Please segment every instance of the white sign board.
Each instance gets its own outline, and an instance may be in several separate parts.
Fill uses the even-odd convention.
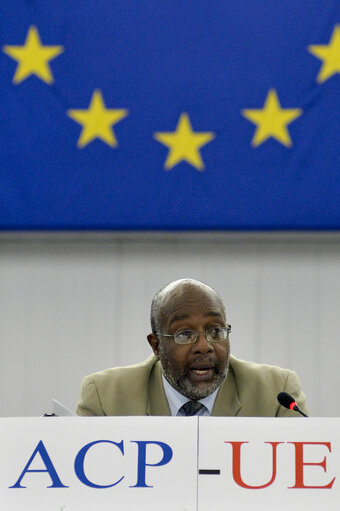
[[[311,419],[180,417],[53,417],[49,418],[0,418],[0,509],[6,511],[122,511],[140,510],[187,511],[223,511],[227,508],[242,510],[302,510],[319,511],[321,506],[328,511],[339,511],[340,493],[338,481],[340,477],[340,419]]]
[[[340,511],[340,419],[312,418],[305,419],[299,418],[222,418],[204,417],[199,419],[199,464],[198,511],[222,511],[229,509],[260,511],[315,510]]]
[[[5,418],[0,420],[0,509],[6,511],[110,511],[114,509],[125,511],[148,509],[167,511],[195,511],[197,507],[197,418],[145,417],[66,418],[52,417],[48,418]]]

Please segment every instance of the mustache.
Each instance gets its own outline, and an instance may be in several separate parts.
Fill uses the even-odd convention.
[[[194,364],[205,364],[218,365],[219,363],[216,359],[210,356],[196,356],[190,360],[191,361],[186,364],[190,366],[191,366]]]
[[[224,370],[224,364],[218,360],[212,357],[208,356],[198,356],[196,357],[195,357],[185,364],[185,368],[183,368],[183,372],[187,374],[190,372],[191,368],[195,368],[195,366],[203,367],[205,366],[214,370],[216,374],[218,374]]]

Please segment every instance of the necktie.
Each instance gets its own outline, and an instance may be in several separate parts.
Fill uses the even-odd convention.
[[[196,414],[204,405],[198,401],[195,401],[191,400],[187,402],[181,407],[181,410],[183,410],[186,416],[192,416]]]

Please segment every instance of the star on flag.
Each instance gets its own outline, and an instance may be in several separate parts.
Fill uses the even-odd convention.
[[[8,45],[3,46],[3,52],[18,62],[18,64],[13,79],[13,84],[18,84],[30,76],[35,75],[48,84],[52,84],[54,81],[49,65],[50,60],[54,59],[64,51],[63,46],[43,46],[37,28],[32,25],[28,31],[24,46]]]
[[[200,148],[210,142],[216,135],[212,132],[193,132],[188,113],[182,113],[180,116],[175,132],[158,132],[154,133],[154,138],[161,143],[169,148],[168,155],[164,167],[168,171],[183,160],[194,167],[199,171],[203,171],[205,167],[200,152]]]
[[[108,109],[106,108],[102,94],[100,90],[94,90],[88,110],[80,109],[70,109],[67,111],[67,115],[83,127],[77,143],[77,147],[82,148],[95,139],[98,138],[113,148],[119,146],[112,127],[114,125],[128,115],[128,110],[124,109]]]
[[[32,24],[28,30],[24,45],[4,45],[2,51],[17,62],[17,66],[13,79],[13,84],[19,84],[32,75],[36,76],[47,84],[51,84],[55,81],[50,68],[50,61],[64,52],[64,47],[60,45],[51,46],[43,45],[37,27]],[[242,109],[242,115],[256,126],[256,130],[251,145],[256,148],[268,139],[273,138],[286,147],[292,147],[292,142],[287,126],[302,114],[303,110],[299,108],[282,108],[276,90],[270,88],[262,109]],[[216,137],[212,132],[195,132],[192,128],[189,115],[185,112],[180,115],[175,132],[154,132],[154,138],[169,149],[164,167],[167,171],[183,161],[202,172],[205,168],[200,149]],[[113,130],[113,126],[129,114],[127,109],[110,109],[106,108],[102,94],[100,90],[94,90],[88,110],[74,109],[68,109],[67,115],[82,126],[82,131],[77,143],[77,148],[83,148],[93,140],[98,138],[111,147],[117,147],[118,143]],[[340,25],[335,25],[329,44],[323,45],[308,45],[308,51],[323,62],[317,78],[317,83],[322,83],[335,74],[340,72]]]
[[[309,52],[311,53],[322,61],[322,65],[319,73],[317,79],[317,83],[322,83],[335,74],[340,72],[340,25],[336,25],[328,45],[309,45],[308,48]]]
[[[281,108],[277,93],[275,89],[270,89],[267,95],[263,109],[246,109],[242,110],[242,115],[257,126],[251,145],[255,148],[271,137],[275,139],[286,147],[290,147],[292,143],[287,127],[287,125],[303,114],[302,108]]]

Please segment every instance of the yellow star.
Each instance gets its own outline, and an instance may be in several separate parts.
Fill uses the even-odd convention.
[[[323,63],[317,78],[317,83],[322,83],[324,82],[333,75],[340,72],[340,25],[336,25],[333,32],[332,36],[328,45],[309,45],[308,48],[309,52],[315,56],[323,61]]]
[[[175,132],[158,132],[154,134],[154,138],[169,148],[169,152],[165,164],[164,169],[169,170],[183,160],[195,167],[198,171],[203,171],[205,167],[200,154],[199,149],[212,140],[216,136],[211,132],[193,132],[191,126],[189,117],[187,113],[182,113],[179,119]]]
[[[246,109],[242,110],[242,115],[250,121],[257,125],[256,131],[251,144],[254,148],[258,146],[269,138],[272,137],[287,147],[291,146],[292,142],[287,127],[287,125],[298,117],[303,113],[302,109],[297,108],[293,109],[282,109],[275,89],[270,89],[267,96],[263,109]]]
[[[18,84],[31,75],[34,74],[43,81],[49,84],[53,83],[54,81],[49,65],[49,61],[53,59],[63,52],[64,50],[63,46],[42,46],[38,31],[35,26],[30,26],[24,46],[15,46],[9,45],[3,46],[3,51],[12,58],[18,62],[15,74],[13,78],[13,83]]]
[[[76,145],[80,148],[84,147],[97,137],[112,147],[117,147],[118,145],[115,135],[111,127],[129,114],[127,109],[106,109],[102,94],[100,90],[94,90],[88,110],[71,109],[66,112],[68,116],[83,126],[81,134]]]

